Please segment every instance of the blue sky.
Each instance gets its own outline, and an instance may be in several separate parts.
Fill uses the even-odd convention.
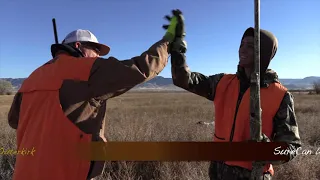
[[[132,1],[128,0],[98,0],[94,1],[84,0],[59,0],[51,1],[29,0],[1,0],[0,12],[1,24],[0,32],[1,36],[0,51],[0,77],[26,77],[36,68],[51,58],[50,47],[54,40],[52,24],[52,17],[56,18],[60,43],[68,33],[76,29],[88,29],[96,35],[99,41],[110,46],[112,51],[106,57],[113,56],[121,60],[127,59],[140,54],[163,36],[164,31],[161,27],[166,21],[162,18],[174,8],[180,8],[185,14],[188,46],[187,59],[188,64],[192,71],[196,71],[208,75],[222,72],[235,73],[238,60],[238,49],[241,37],[246,28],[254,25],[254,0],[201,0],[197,1],[175,0],[163,0],[159,1],[143,0]],[[280,78],[302,78],[308,76],[320,76],[319,68],[320,64],[320,0],[278,0],[261,0],[261,28],[266,29],[274,33],[279,41],[279,48],[277,54],[269,67],[278,72]],[[160,75],[166,77],[171,77],[170,62]]]

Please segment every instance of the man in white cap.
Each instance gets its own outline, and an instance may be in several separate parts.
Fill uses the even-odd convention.
[[[93,33],[88,30],[79,29],[74,31],[73,31],[66,36],[62,43],[64,45],[68,45],[74,48],[80,56],[87,57],[94,57],[103,56],[108,54],[110,50],[110,47],[106,45],[99,43],[96,37]],[[57,52],[56,51],[62,46],[53,45],[52,48],[52,54],[54,57]]]
[[[93,141],[107,141],[105,137],[104,124],[106,116],[106,105],[108,99],[121,95],[137,85],[153,78],[159,74],[167,64],[170,51],[176,48],[185,49],[181,40],[184,29],[183,17],[180,11],[173,11],[174,16],[170,20],[170,24],[163,38],[154,44],[147,50],[140,55],[127,60],[121,61],[113,57],[105,59],[100,57],[108,54],[111,49],[107,46],[99,43],[97,39],[90,31],[79,29],[68,34],[61,44],[54,44],[51,48],[53,59],[35,70],[24,82],[14,98],[8,117],[9,125],[17,131],[17,148],[35,149],[34,155],[24,156],[17,155],[16,160],[13,180],[29,179],[34,180],[81,180],[94,178],[100,175],[104,167],[104,161],[86,161],[74,157],[76,146],[80,143],[89,143]]]

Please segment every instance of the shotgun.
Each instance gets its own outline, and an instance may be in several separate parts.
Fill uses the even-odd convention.
[[[254,31],[254,71],[251,75],[250,90],[250,130],[251,140],[259,142],[262,140],[262,124],[261,117],[262,109],[261,111],[260,92],[260,0],[254,0],[254,22],[255,26]],[[252,165],[252,168],[251,179],[254,180],[258,179],[263,173],[263,166],[257,162],[255,160]]]
[[[54,33],[55,43],[58,44],[59,44],[57,32],[56,23],[55,18],[52,19]]]

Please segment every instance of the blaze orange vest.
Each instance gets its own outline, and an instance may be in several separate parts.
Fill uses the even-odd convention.
[[[24,82],[19,91],[23,93],[23,97],[21,106],[19,123],[17,131],[17,149],[35,149],[34,156],[30,155],[17,155],[13,177],[13,180],[23,180],[27,179],[34,180],[86,180],[90,165],[90,161],[86,161],[76,156],[75,148],[80,142],[91,142],[91,134],[86,134],[80,130],[65,116],[60,104],[59,97],[59,90],[64,80],[68,79],[72,80],[87,81],[89,77],[92,65],[96,59],[92,58],[76,58],[65,55],[60,55],[56,62],[42,66],[35,70]]]
[[[250,140],[250,93],[250,88],[247,89],[243,96],[238,108],[237,115],[236,113],[236,109],[240,87],[240,82],[236,75],[227,74],[220,81],[217,86],[214,102],[215,112],[215,126],[214,141],[219,142],[226,142],[230,141],[230,136],[232,133],[232,129],[234,121],[234,117],[236,116],[234,129],[233,134],[233,142],[238,142],[243,141]],[[266,136],[272,140],[271,136],[273,129],[273,118],[278,110],[285,93],[287,89],[279,83],[272,83],[266,88],[261,88],[260,91],[262,113],[261,117],[262,121],[262,131]],[[227,161],[226,164],[234,166],[239,166],[247,169],[252,170],[252,162],[231,161]],[[265,166],[265,172],[268,171],[273,175],[274,171],[272,166],[273,165],[269,164]]]

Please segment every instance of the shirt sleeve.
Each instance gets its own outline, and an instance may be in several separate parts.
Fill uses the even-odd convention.
[[[163,39],[154,44],[147,50],[140,55],[124,60],[120,60],[113,57],[109,57],[108,59],[98,58],[93,65],[90,76],[88,84],[91,92],[91,97],[98,97],[104,99],[106,99],[114,97],[124,93],[139,84],[150,80],[156,76],[164,69],[167,64],[168,60],[168,46],[169,42]]]
[[[298,125],[297,120],[295,113],[294,106],[294,100],[292,94],[289,92],[287,92],[284,97],[278,110],[274,118],[273,132],[273,136],[272,138],[274,142],[286,142],[288,145],[288,150],[290,150],[290,152],[296,152],[294,153],[288,153],[289,157],[289,161],[296,157],[298,148],[301,147],[301,141],[299,133]]]
[[[14,97],[13,100],[12,104],[8,113],[8,122],[9,126],[13,128],[13,129],[17,129],[19,122],[19,118],[20,108],[22,100],[22,93],[18,92],[17,92]]]
[[[185,55],[181,53],[176,52],[172,52],[171,57],[171,67],[173,83],[177,86],[188,91],[203,97],[209,100],[213,101],[215,96],[216,86],[217,88],[218,83],[224,75],[224,73],[221,73],[208,76],[202,74],[202,73],[190,71],[189,67],[187,66],[186,59]]]

